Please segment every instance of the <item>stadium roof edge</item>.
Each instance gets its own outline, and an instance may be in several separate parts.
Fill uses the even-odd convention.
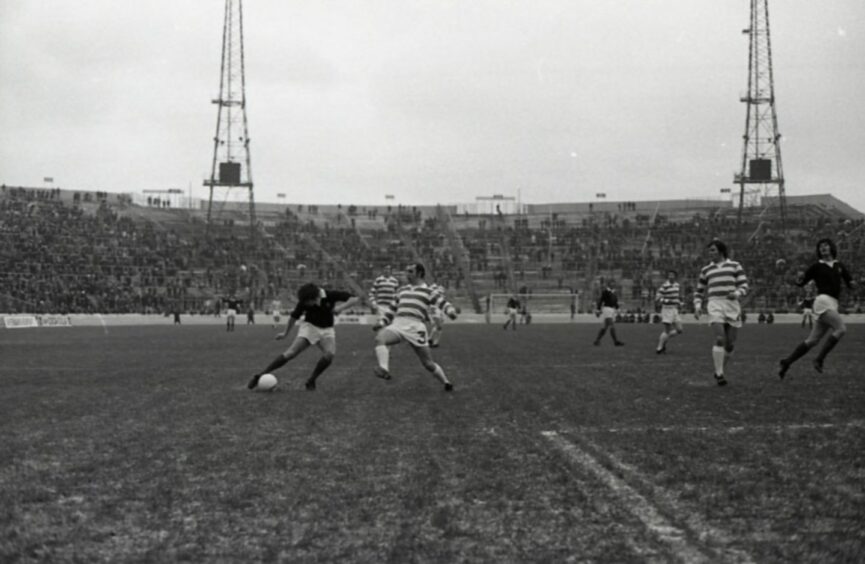
[[[522,203],[526,212],[533,213],[546,213],[553,211],[561,213],[586,211],[611,212],[623,211],[620,206],[628,205],[627,211],[644,211],[648,213],[655,211],[695,209],[729,209],[735,206],[734,201],[706,198],[680,199],[588,201],[572,202]],[[382,204],[305,204],[286,202],[271,202],[257,201],[256,205],[266,209],[278,209],[316,206],[323,211],[347,208],[352,205],[364,210],[395,208],[400,205],[404,209],[433,210],[440,205],[453,213],[458,204],[429,204],[420,205],[388,203]],[[830,193],[805,195],[787,195],[788,205],[814,205],[840,214],[853,219],[864,219],[865,214]],[[31,191],[57,191],[61,200],[72,200],[76,193],[104,194],[109,203],[127,203],[136,192],[109,192],[97,190],[74,190],[57,186],[41,187],[14,186],[3,184],[1,194],[11,189],[21,189]],[[772,206],[778,197],[765,197],[762,203],[766,206]],[[235,204],[244,207],[248,205],[247,200]],[[226,202],[227,207],[231,207],[236,202]]]

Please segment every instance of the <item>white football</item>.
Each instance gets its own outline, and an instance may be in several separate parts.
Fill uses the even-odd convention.
[[[276,387],[278,382],[276,377],[272,374],[265,374],[260,377],[254,391],[272,391]]]

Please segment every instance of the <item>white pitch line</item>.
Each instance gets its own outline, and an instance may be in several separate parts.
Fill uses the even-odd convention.
[[[628,482],[642,484],[650,490],[653,497],[662,501],[667,508],[672,509],[692,534],[701,540],[708,540],[715,546],[722,547],[727,559],[742,563],[754,563],[753,558],[747,553],[739,549],[732,548],[733,539],[724,531],[712,526],[699,515],[682,507],[668,491],[654,483],[646,476],[633,466],[625,463],[609,452],[601,449],[597,444],[591,441],[586,441],[589,447],[603,454],[616,471]]]
[[[624,503],[625,507],[637,518],[664,544],[668,546],[678,560],[688,563],[700,563],[714,561],[694,543],[689,540],[687,533],[662,515],[652,503],[624,481],[606,469],[593,457],[554,431],[545,431],[541,434],[548,439],[572,461],[590,472],[618,496]]]
[[[718,426],[645,426],[617,427],[576,427],[570,430],[576,433],[607,433],[618,434],[659,432],[657,433],[671,433],[675,432],[688,433],[706,433],[704,432],[735,434],[747,432],[765,432],[782,433],[790,431],[865,428],[865,421],[854,421],[835,423],[804,423],[757,425],[742,425],[726,427]]]

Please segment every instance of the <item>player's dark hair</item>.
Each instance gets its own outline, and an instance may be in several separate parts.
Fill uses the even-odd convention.
[[[820,252],[820,246],[825,243],[829,245],[831,255],[833,259],[837,258],[837,247],[833,241],[829,238],[822,238],[817,242],[815,250],[818,260],[822,259]]]
[[[673,273],[674,275],[674,277],[676,277],[678,276],[678,272],[674,269],[668,269],[667,271],[668,275],[669,273]]]
[[[317,298],[319,295],[319,288],[315,284],[311,283],[307,283],[302,286],[298,289],[297,296],[299,301],[303,302],[308,300]]]
[[[413,268],[415,273],[418,277],[423,278],[425,277],[425,268],[423,264],[421,263],[414,263],[409,265],[409,268]]]
[[[718,239],[714,239],[706,246],[709,247],[714,246],[717,250],[725,259],[728,258],[728,251],[727,247],[725,243]]]

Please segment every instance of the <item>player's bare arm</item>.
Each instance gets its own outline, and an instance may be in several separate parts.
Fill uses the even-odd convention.
[[[294,317],[289,316],[289,318],[286,329],[282,332],[278,333],[275,337],[276,340],[281,340],[287,337],[287,336],[297,321]]]
[[[354,306],[361,302],[361,298],[354,296],[348,300],[343,302],[339,302],[333,307],[333,311],[334,315],[338,315],[342,312]]]

